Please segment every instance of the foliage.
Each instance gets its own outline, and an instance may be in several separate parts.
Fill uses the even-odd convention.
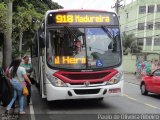
[[[134,54],[135,53],[140,53],[142,50],[142,48],[136,44],[133,44],[131,47],[131,49],[132,51],[130,52]]]
[[[32,6],[31,4],[27,6],[27,9],[26,7],[22,7],[18,6],[17,8],[17,12],[13,15],[13,22],[14,26],[13,29],[15,29],[19,32],[23,32],[29,29],[32,30],[32,29],[36,29],[37,22],[36,24],[33,24],[33,19],[36,19],[37,21],[41,21],[43,17],[43,15],[36,12],[34,9],[33,4]]]
[[[34,25],[33,23],[33,19],[37,19],[35,20],[40,21],[43,17],[43,15],[39,13],[36,12],[32,4],[27,4],[26,2],[25,7],[17,6],[16,13],[14,13],[13,18],[13,40],[14,38],[13,43],[13,45],[16,46],[15,48],[19,48],[18,47],[19,44],[17,44],[19,40],[20,39],[23,39],[19,37],[21,36],[19,35],[22,34],[22,36],[24,32],[28,30],[36,30],[38,24],[37,21]],[[15,53],[19,54],[17,50],[19,49],[15,49],[13,49],[17,51],[16,52],[14,51]],[[21,52],[23,52],[22,50]]]
[[[124,49],[125,51],[128,47],[129,49],[133,41],[135,41],[134,35],[133,34],[129,34],[127,35],[124,31],[122,38],[123,43],[122,41]]]
[[[55,3],[50,0],[46,0],[51,2],[47,2],[42,0],[24,0],[18,1],[20,0],[14,0],[13,5],[13,9],[14,13],[13,18],[13,33],[12,31],[14,53],[21,54],[17,52],[19,51],[18,50],[19,44],[20,33],[23,33],[23,49],[22,53],[26,53],[23,51],[27,51],[32,43],[32,39],[42,20],[45,12],[49,9],[55,9],[62,8],[61,6],[56,3]]]
[[[18,53],[19,44],[20,34],[21,32],[23,35],[23,50],[21,53],[24,54],[29,48],[32,43],[32,39],[41,22],[46,11],[50,9],[58,9],[63,8],[63,7],[54,2],[52,2],[52,0],[0,0],[0,39],[0,47],[3,43],[2,38],[4,38],[4,34],[3,34],[6,29],[10,27],[8,26],[7,25],[6,20],[8,11],[6,10],[8,10],[6,6],[10,1],[14,2],[13,3],[13,22],[12,29],[13,27],[12,36],[13,49],[12,51],[14,56],[18,56],[20,53]]]
[[[0,15],[0,33],[4,33],[5,29],[6,31],[7,25],[6,21],[7,17],[7,9],[4,3],[0,3],[0,12],[1,10]]]
[[[0,3],[0,12],[1,10],[0,15],[0,50],[1,52],[1,47],[3,44],[4,38],[3,33],[6,31],[7,25],[6,21],[7,17],[7,9],[4,3]]]
[[[141,47],[137,45],[137,40],[134,36],[134,34],[126,34],[124,31],[122,38],[123,48],[124,54],[128,54],[129,52],[134,53],[138,53],[143,49]]]
[[[52,9],[52,10],[55,9],[59,9],[63,8],[63,7],[59,5],[55,2],[52,2],[52,0],[38,0],[40,1],[36,0],[27,0],[28,3],[34,5],[35,10],[39,13],[44,14],[47,10]]]

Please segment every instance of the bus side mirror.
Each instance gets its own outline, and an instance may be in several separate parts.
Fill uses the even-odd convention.
[[[39,38],[39,44],[41,48],[44,48],[45,46],[45,38],[44,33],[42,33]]]

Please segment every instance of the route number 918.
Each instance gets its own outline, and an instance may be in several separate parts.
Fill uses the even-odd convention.
[[[56,23],[72,23],[73,21],[73,16],[71,15],[56,15]]]

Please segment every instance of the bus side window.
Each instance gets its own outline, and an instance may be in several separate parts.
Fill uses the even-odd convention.
[[[37,57],[38,55],[38,47],[37,38],[37,34],[36,34],[33,40],[32,47],[32,57]]]

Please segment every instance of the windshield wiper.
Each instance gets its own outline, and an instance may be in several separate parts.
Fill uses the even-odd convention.
[[[102,28],[108,36],[110,38],[113,40],[114,40],[114,36],[113,35],[106,26],[101,26]]]

